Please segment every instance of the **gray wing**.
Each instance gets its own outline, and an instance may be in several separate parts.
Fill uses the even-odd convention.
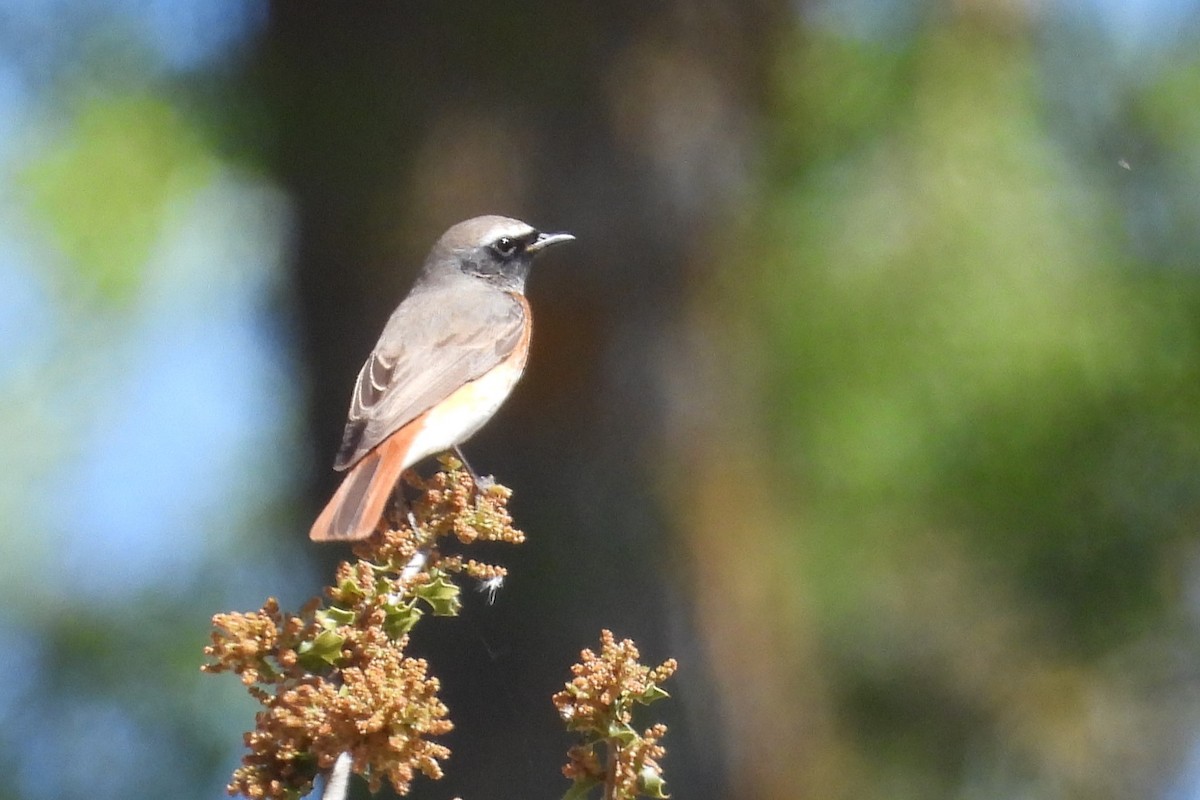
[[[384,439],[472,380],[479,378],[510,355],[522,340],[526,323],[524,306],[515,296],[488,286],[479,291],[456,284],[452,290],[431,289],[414,291],[394,312],[374,349],[359,373],[342,441],[334,466],[339,471],[350,467]]]

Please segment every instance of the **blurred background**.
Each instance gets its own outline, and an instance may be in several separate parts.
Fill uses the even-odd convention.
[[[431,660],[457,723],[446,780],[417,784],[416,798],[557,797],[568,787],[557,771],[568,743],[548,698],[602,626],[637,640],[647,662],[674,656],[683,664],[668,705],[667,780],[678,798],[1200,798],[1200,10],[1197,0],[549,1],[484,4],[8,0],[0,10],[0,760],[0,798],[221,797],[255,708],[235,680],[197,672],[213,612],[256,609],[269,594],[294,607],[319,590],[342,550],[311,546],[305,531],[337,482],[330,467],[356,372],[432,241],[455,220],[501,212],[580,239],[539,264],[529,287],[537,325],[528,374],[500,415],[466,448],[476,467],[511,487],[526,546],[496,555],[513,573],[494,605],[470,596],[463,618],[425,622],[413,647]]]

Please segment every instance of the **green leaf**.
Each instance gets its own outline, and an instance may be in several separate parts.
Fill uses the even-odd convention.
[[[450,453],[446,453],[439,456],[437,460],[440,466],[448,473],[454,473],[462,469],[463,465],[461,461]]]
[[[429,604],[435,616],[456,616],[461,608],[459,587],[440,573],[432,580],[415,588],[415,594]]]
[[[670,697],[670,695],[656,684],[651,684],[644,692],[634,698],[636,702],[644,705],[648,705],[659,700]]]
[[[307,668],[318,667],[325,664],[333,666],[337,666],[341,659],[342,647],[345,641],[345,637],[331,630],[325,630],[310,642],[302,642],[297,649],[297,653],[302,664]]]
[[[600,779],[589,776],[576,779],[569,790],[563,796],[562,800],[584,800],[593,787],[600,785]]]
[[[640,739],[639,734],[628,724],[617,722],[613,722],[609,728],[606,738],[613,739],[624,745],[632,744]]]
[[[350,599],[359,600],[363,599],[366,595],[356,583],[349,579],[345,579],[338,586],[338,593],[342,596]]]
[[[383,627],[388,636],[394,640],[398,639],[410,631],[424,613],[414,604],[384,605],[385,617]]]
[[[321,626],[327,630],[332,630],[341,625],[347,625],[351,624],[355,621],[356,615],[354,611],[340,608],[336,606],[331,607],[318,611],[314,615],[316,620]]]
[[[649,766],[644,766],[638,776],[638,785],[640,794],[658,800],[662,800],[670,796],[666,791],[666,784],[659,771]]]

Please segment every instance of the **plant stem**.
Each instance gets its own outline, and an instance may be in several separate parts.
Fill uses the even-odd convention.
[[[607,763],[606,767],[603,800],[616,800],[617,796],[617,786],[616,773],[617,759],[619,743],[614,739],[610,738],[605,741],[606,747],[606,759]]]
[[[342,752],[336,760],[327,779],[325,788],[322,794],[322,800],[344,800],[347,796],[352,759],[348,752]]]

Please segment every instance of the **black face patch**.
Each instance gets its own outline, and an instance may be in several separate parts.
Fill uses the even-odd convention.
[[[463,271],[469,274],[487,277],[497,275],[502,271],[503,261],[494,254],[489,247],[485,246],[463,255],[461,262]]]
[[[461,262],[463,271],[469,274],[506,284],[513,282],[522,282],[528,273],[532,254],[525,253],[523,244],[515,248],[511,256],[503,257],[497,251],[495,243],[480,247],[473,251],[463,255]]]

